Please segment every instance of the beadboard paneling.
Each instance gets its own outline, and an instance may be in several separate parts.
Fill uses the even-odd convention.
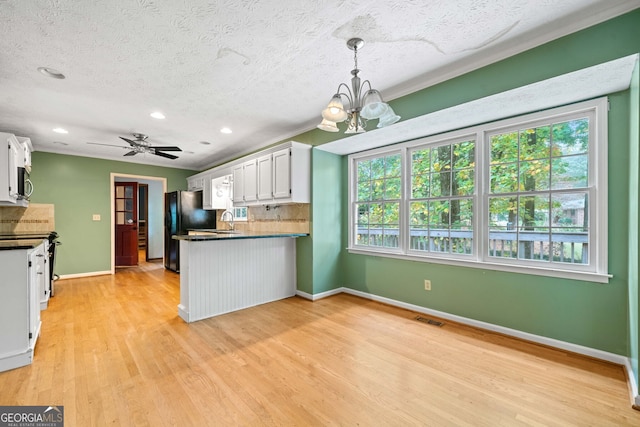
[[[296,290],[295,275],[295,238],[270,238],[202,241],[181,241],[181,271],[181,303],[179,307],[180,317],[189,322],[293,296]]]

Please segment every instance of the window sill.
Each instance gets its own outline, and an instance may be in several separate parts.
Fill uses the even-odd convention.
[[[598,283],[607,283],[614,276],[607,274],[568,270],[562,270],[524,266],[510,265],[495,263],[482,262],[473,260],[465,260],[437,257],[429,257],[390,252],[384,252],[377,250],[371,250],[359,248],[346,248],[350,254],[377,256],[404,260],[456,266],[515,273],[584,281]]]

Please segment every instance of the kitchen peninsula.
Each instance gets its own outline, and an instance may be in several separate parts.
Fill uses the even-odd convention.
[[[281,299],[294,296],[296,291],[296,238],[309,235],[302,233],[281,233],[235,232],[212,230],[172,237],[180,241],[180,303],[178,307],[179,316],[187,322],[191,322]]]

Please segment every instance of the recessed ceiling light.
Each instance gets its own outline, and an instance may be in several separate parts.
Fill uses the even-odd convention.
[[[60,72],[59,71],[52,68],[44,67],[38,67],[37,70],[44,75],[50,77],[58,79],[64,79],[67,77]]]
[[[222,127],[224,128],[220,129],[220,132],[226,134],[231,134],[232,132],[232,130],[231,129],[227,127]]]
[[[151,117],[157,119],[165,119],[165,117],[163,113],[159,112],[154,112],[150,114]]]
[[[69,144],[64,142],[58,141],[53,141],[53,144],[57,144],[65,146],[68,146]]]
[[[60,128],[54,128],[53,131],[57,133],[64,134],[68,134],[68,131],[66,129]]]
[[[207,141],[200,141],[200,144],[205,145],[210,145],[211,143]]]

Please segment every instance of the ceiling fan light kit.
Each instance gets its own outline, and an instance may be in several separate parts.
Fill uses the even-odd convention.
[[[351,72],[351,89],[346,83],[341,83],[327,106],[322,112],[322,121],[317,127],[322,130],[330,132],[339,132],[336,123],[345,121],[349,124],[344,134],[355,134],[364,132],[368,120],[378,119],[378,128],[385,127],[397,122],[400,118],[387,103],[383,101],[382,96],[379,91],[372,88],[369,80],[361,81],[357,61],[357,53],[364,45],[364,40],[357,38],[353,38],[347,41],[347,47],[354,51],[354,68]],[[343,102],[343,98],[348,101],[348,109]]]

